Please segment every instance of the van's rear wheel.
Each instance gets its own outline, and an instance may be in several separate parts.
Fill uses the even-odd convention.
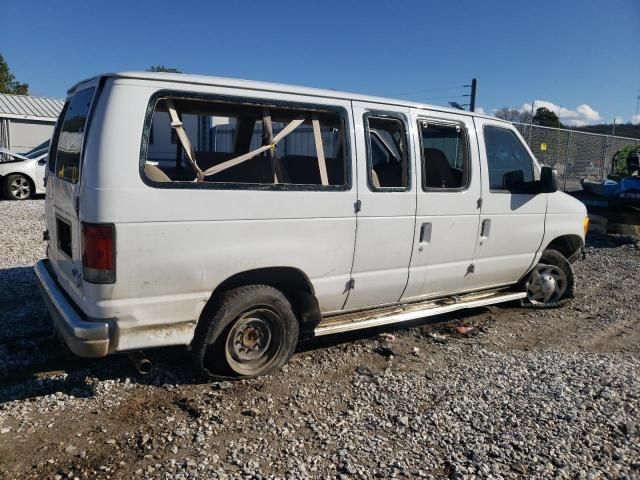
[[[192,347],[193,358],[198,370],[211,379],[231,377],[248,378],[266,374],[282,367],[290,358],[296,347],[299,329],[297,320],[287,299],[280,291],[272,287],[263,285],[252,285],[232,289],[220,295],[198,325]]]
[[[575,284],[575,276],[570,262],[559,251],[548,249],[543,252],[540,261],[528,276],[525,282],[525,286],[527,294],[525,305],[535,308],[553,308],[561,306],[574,296]]]

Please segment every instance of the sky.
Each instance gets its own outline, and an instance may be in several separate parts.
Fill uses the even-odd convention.
[[[567,125],[633,121],[640,88],[640,0],[544,0],[368,1],[329,0],[317,1],[147,1],[93,0],[3,2],[0,15],[0,51],[17,79],[30,85],[30,94],[63,98],[67,89],[79,80],[105,72],[141,70],[160,63],[188,73],[251,79],[326,88],[447,105],[448,101],[467,102],[468,85],[474,77],[478,79],[477,109],[490,114],[500,107],[527,108],[545,106],[554,110]]]

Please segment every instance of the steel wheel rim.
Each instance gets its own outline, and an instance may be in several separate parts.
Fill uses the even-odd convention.
[[[548,304],[560,300],[566,291],[567,287],[567,280],[566,275],[560,267],[554,265],[538,264],[531,273],[526,283],[527,296],[529,301],[534,304]]]
[[[27,179],[21,176],[14,179],[9,185],[11,194],[16,198],[21,200],[29,197],[30,195],[31,187]]]
[[[225,357],[232,370],[241,375],[256,375],[267,368],[276,358],[282,347],[283,336],[282,323],[278,314],[269,308],[262,307],[251,309],[239,315],[232,325],[228,332],[225,344]]]

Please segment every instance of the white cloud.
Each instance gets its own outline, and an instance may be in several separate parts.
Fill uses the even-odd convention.
[[[569,109],[545,100],[535,100],[534,103],[536,111],[539,107],[544,107],[557,114],[562,123],[571,126],[583,126],[588,124],[597,122],[602,120],[600,113],[587,104],[578,105],[575,110]],[[530,103],[524,103],[521,110],[530,112],[532,108]]]
[[[597,121],[601,119],[599,112],[593,109],[587,104],[581,104],[576,108],[576,112],[581,115],[585,119],[591,121]]]
[[[640,114],[635,114],[637,115],[633,115],[630,120],[632,124],[640,124]]]
[[[486,115],[487,114],[483,107],[475,107],[475,112],[482,115]]]
[[[623,124],[625,122],[623,117],[617,116],[615,116],[613,120],[617,124]]]

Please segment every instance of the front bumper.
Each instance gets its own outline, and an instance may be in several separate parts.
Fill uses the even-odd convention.
[[[88,321],[83,318],[72,304],[66,298],[57,282],[48,269],[48,260],[41,260],[34,267],[40,289],[44,300],[50,313],[56,328],[71,351],[80,357],[102,357],[107,355],[109,351],[109,324],[104,321]]]

